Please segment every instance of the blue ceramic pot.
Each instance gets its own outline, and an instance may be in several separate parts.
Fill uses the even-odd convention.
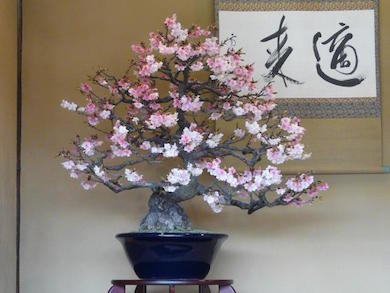
[[[223,242],[228,236],[224,234],[208,233],[149,233],[135,232],[131,233],[119,234],[115,237],[121,242],[137,276],[142,279],[201,279],[205,278],[209,271],[213,258]]]

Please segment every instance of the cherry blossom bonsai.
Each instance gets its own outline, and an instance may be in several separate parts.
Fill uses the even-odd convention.
[[[150,44],[133,45],[132,49],[136,54],[136,59],[131,61],[125,74],[119,78],[114,76],[104,69],[99,70],[91,79],[94,89],[87,83],[82,83],[80,89],[86,100],[84,107],[63,99],[61,106],[86,118],[88,124],[97,134],[84,138],[77,136],[73,142],[73,147],[60,153],[65,160],[62,164],[72,178],[80,179],[83,189],[91,190],[101,183],[115,193],[139,189],[150,189],[149,211],[140,224],[140,231],[191,231],[190,220],[181,206],[181,202],[201,196],[214,212],[219,213],[224,206],[234,206],[244,210],[249,214],[266,207],[294,205],[300,206],[319,197],[319,192],[327,189],[327,183],[316,181],[310,173],[302,173],[286,179],[277,167],[287,161],[307,159],[310,155],[304,153],[304,146],[301,142],[305,132],[298,118],[278,113],[272,83],[260,84],[253,79],[254,67],[243,62],[242,51],[229,47],[229,40],[219,43],[210,30],[206,30],[196,26],[184,30],[175,15],[165,20],[165,31],[150,34]],[[158,180],[150,180],[135,169],[138,164],[163,164],[168,160],[178,164]],[[215,128],[215,121],[223,121],[233,131],[225,133]]]

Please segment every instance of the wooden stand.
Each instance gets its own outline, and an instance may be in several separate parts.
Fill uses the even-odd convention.
[[[147,286],[154,285],[165,286],[169,286],[169,293],[175,293],[175,286],[198,286],[199,293],[211,293],[209,286],[218,286],[219,290],[219,293],[235,293],[233,286],[232,288],[233,280],[151,280],[141,279],[139,280],[111,280],[112,286],[107,293],[125,293],[126,286],[131,285],[136,286],[134,293],[147,293]]]

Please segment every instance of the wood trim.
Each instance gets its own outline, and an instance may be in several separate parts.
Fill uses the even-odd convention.
[[[21,141],[22,119],[22,39],[23,27],[22,0],[17,0],[17,68],[17,122],[16,120],[17,126],[17,151],[16,158],[17,156],[16,165],[16,209],[17,207],[16,216],[16,260],[16,293],[20,293],[20,226],[21,218],[20,214],[21,200]]]

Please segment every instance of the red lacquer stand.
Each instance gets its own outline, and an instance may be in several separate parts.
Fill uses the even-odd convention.
[[[112,286],[107,293],[125,293],[126,286],[135,286],[135,290],[134,293],[147,293],[147,286],[151,286],[155,285],[162,286],[169,286],[169,293],[175,293],[175,286],[198,286],[199,293],[210,293],[210,286],[218,286],[219,290],[219,293],[235,293],[233,286],[232,288],[233,280],[154,280],[140,279],[138,280],[111,280]]]

